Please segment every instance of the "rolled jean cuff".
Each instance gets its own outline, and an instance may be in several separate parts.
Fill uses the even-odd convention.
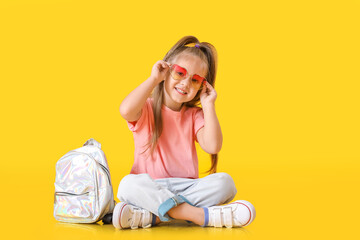
[[[172,218],[167,213],[169,210],[185,202],[186,202],[191,205],[192,205],[186,198],[180,195],[174,195],[174,196],[168,199],[160,205],[158,209],[159,217],[162,222],[166,222],[171,220]]]

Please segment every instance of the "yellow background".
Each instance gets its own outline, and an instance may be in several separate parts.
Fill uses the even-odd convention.
[[[12,238],[61,239],[215,239],[359,239],[359,174],[360,170],[359,91],[359,41],[359,1],[225,1],[72,1],[68,0],[38,1],[2,0],[0,4],[1,154],[0,180],[1,186],[1,234]],[[239,229],[200,228],[182,223],[134,231],[116,231],[112,226],[59,224],[52,216],[56,161],[67,152],[81,146],[88,138],[94,138],[100,142],[108,159],[115,193],[122,177],[129,173],[133,157],[133,144],[132,135],[118,111],[122,99],[150,75],[153,64],[164,57],[173,44],[185,35],[195,35],[201,41],[211,42],[217,49],[219,58],[216,88],[218,95],[216,106],[224,137],[223,149],[220,153],[219,171],[230,173],[239,189],[236,199],[246,199],[255,205],[258,216],[250,226]],[[207,170],[210,162],[208,155],[199,150],[201,171]]]

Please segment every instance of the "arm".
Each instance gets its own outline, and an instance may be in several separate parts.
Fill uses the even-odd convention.
[[[169,68],[168,64],[161,60],[157,62],[153,67],[151,76],[130,93],[122,102],[120,106],[120,113],[123,118],[129,122],[136,121],[140,118],[142,109],[147,99],[156,85],[163,81]]]
[[[129,122],[136,121],[140,118],[142,108],[144,105],[151,92],[156,85],[156,80],[151,77],[150,77],[140,85],[129,94],[122,102],[120,106],[120,113],[123,118]]]
[[[210,154],[214,154],[218,153],[221,149],[222,145],[222,140],[223,140],[221,128],[216,114],[215,107],[215,102],[217,95],[215,90],[207,81],[204,87],[200,96],[201,102],[203,109],[204,115],[204,119],[205,123],[203,128],[198,131],[197,136],[198,141],[202,149],[206,152]]]

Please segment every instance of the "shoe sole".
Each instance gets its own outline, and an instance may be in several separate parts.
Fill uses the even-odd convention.
[[[249,220],[243,225],[241,226],[246,226],[250,224],[254,220],[256,216],[256,212],[254,206],[249,202],[245,200],[239,200],[232,203],[233,204],[239,204],[243,205],[249,210],[250,216]]]
[[[114,227],[118,229],[124,229],[121,225],[120,218],[121,220],[121,215],[124,208],[127,204],[125,203],[119,202],[121,203],[116,204],[115,209],[114,207],[112,222]]]

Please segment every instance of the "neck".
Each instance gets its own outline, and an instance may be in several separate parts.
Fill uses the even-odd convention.
[[[174,111],[180,111],[183,105],[184,104],[179,103],[175,103],[172,101],[166,100],[165,96],[164,99],[163,104],[170,109]]]

